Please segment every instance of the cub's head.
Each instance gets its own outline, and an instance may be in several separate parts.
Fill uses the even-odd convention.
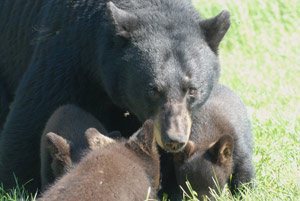
[[[151,118],[154,122],[154,131],[158,144],[167,151],[176,152],[183,148],[188,141],[191,129],[191,115],[207,100],[214,85],[218,81],[219,71],[219,63],[217,55],[219,45],[230,25],[230,15],[228,11],[224,11],[215,17],[203,20],[189,2],[175,3],[171,1],[162,1],[160,5],[150,5],[146,8],[138,7],[127,7],[123,5],[118,7],[112,2],[107,2],[107,25],[110,32],[110,39],[105,43],[106,47],[101,60],[101,80],[110,98],[118,105],[127,109],[142,121]]]
[[[152,120],[148,120],[144,122],[142,127],[131,136],[129,140],[124,143],[124,139],[116,140],[105,136],[100,133],[95,129],[91,128],[86,131],[86,136],[90,149],[94,150],[97,149],[103,149],[110,144],[114,144],[116,146],[124,146],[130,150],[131,150],[131,155],[126,156],[130,158],[135,158],[135,156],[141,160],[135,161],[144,168],[148,175],[152,180],[153,186],[157,190],[159,186],[160,171],[160,167],[159,156],[156,144],[154,133],[154,128]]]
[[[46,148],[51,158],[50,157],[51,164],[50,164],[53,177],[57,178],[61,176],[70,168],[71,168],[74,162],[78,162],[89,150],[93,150],[103,148],[109,144],[116,142],[112,137],[118,137],[121,133],[117,131],[110,132],[108,137],[100,133],[96,128],[90,128],[85,131],[85,135],[82,135],[82,140],[87,142],[87,146],[85,149],[78,151],[78,147],[75,146],[73,142],[68,140],[56,133],[50,132],[45,135],[46,143]]]
[[[174,161],[177,183],[187,190],[185,183],[188,179],[193,189],[198,193],[199,199],[206,195],[206,196],[210,197],[210,188],[215,189],[218,193],[216,184],[219,184],[220,188],[222,189],[230,177],[233,170],[233,160],[232,156],[233,152],[233,138],[229,135],[225,135],[220,138],[215,142],[209,145],[204,145],[200,146],[193,142],[194,141],[189,141],[183,151],[179,152],[174,155]]]

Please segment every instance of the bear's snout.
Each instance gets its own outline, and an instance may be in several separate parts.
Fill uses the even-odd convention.
[[[178,104],[167,104],[162,107],[158,112],[155,118],[154,122],[154,131],[158,145],[165,150],[169,152],[177,152],[184,148],[189,139],[191,128],[192,120],[189,112],[185,104]]]

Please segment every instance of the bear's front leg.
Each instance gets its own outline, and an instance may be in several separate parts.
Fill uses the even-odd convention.
[[[9,109],[10,100],[7,94],[4,86],[0,82],[0,133],[3,127],[3,125],[7,116]]]
[[[74,102],[79,99],[80,87],[81,83],[74,78],[74,68],[69,68],[61,66],[56,68],[52,67],[47,67],[36,64],[27,70],[20,83],[16,93],[15,98],[12,104],[5,124],[1,134],[0,145],[0,182],[2,182],[5,190],[16,186],[14,175],[17,177],[19,186],[28,182],[25,187],[29,192],[34,193],[40,186],[40,138],[46,122],[55,109],[59,106],[68,102]]]
[[[238,150],[239,153],[235,154],[234,157],[234,170],[233,172],[231,181],[229,181],[229,186],[232,194],[235,195],[239,193],[239,191],[243,190],[242,185],[243,184],[249,183],[249,186],[252,187],[252,183],[255,175],[255,169],[252,160],[252,150]]]

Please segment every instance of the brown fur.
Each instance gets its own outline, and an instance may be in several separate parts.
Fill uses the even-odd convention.
[[[150,120],[143,124],[143,128],[138,130],[128,141],[117,141],[103,147],[99,146],[99,148],[92,151],[82,159],[80,163],[71,171],[65,175],[38,200],[45,201],[49,200],[54,201],[85,200],[112,201],[117,200],[140,201],[145,200],[149,186],[151,189],[151,193],[150,198],[156,198],[155,192],[158,186],[160,168],[159,161],[159,156],[156,148],[153,131],[153,124]]]
[[[93,116],[74,105],[65,105],[57,109],[49,119],[46,125],[41,138],[41,167],[42,189],[43,190],[50,184],[54,182],[55,178],[60,177],[67,169],[71,167],[73,163],[77,163],[85,153],[85,150],[89,149],[91,142],[89,143],[84,135],[86,130],[91,127],[98,129],[102,133],[106,135],[107,132],[100,122],[93,117]]]

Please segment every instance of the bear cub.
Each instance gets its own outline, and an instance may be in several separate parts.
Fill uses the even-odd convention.
[[[46,125],[41,138],[41,145],[40,149],[41,155],[41,174],[42,190],[45,190],[47,186],[54,182],[54,180],[62,175],[82,158],[89,149],[93,149],[97,145],[97,141],[92,141],[93,139],[85,138],[85,133],[87,129],[92,127],[95,128],[105,135],[108,135],[106,130],[98,120],[90,114],[74,105],[65,105],[58,108],[50,117]],[[121,135],[119,132],[115,131],[109,134],[112,135]]]
[[[250,121],[249,121],[245,105],[233,91],[222,85],[217,85],[211,96],[198,112],[193,119],[193,125],[190,139],[187,145],[182,152],[175,154],[173,158],[177,183],[187,190],[185,182],[189,181],[193,189],[198,195],[202,199],[206,194],[212,201],[213,199],[209,192],[212,187],[217,193],[216,181],[222,190],[227,182],[232,193],[236,193],[241,184],[250,182],[254,177],[254,167],[252,161],[253,144]],[[229,178],[232,173],[232,179]],[[179,200],[183,198],[176,198]]]
[[[48,190],[47,190],[39,200],[42,201],[53,200],[63,200],[67,201],[76,200],[127,200],[136,201],[145,200],[149,186],[151,190],[150,198],[156,198],[156,191],[159,185],[159,179],[160,169],[159,156],[156,145],[154,135],[153,124],[152,120],[147,120],[139,130],[128,140],[117,140],[104,136],[95,129],[91,128],[86,131],[86,137],[93,141],[98,141],[97,148],[91,151],[70,171],[61,178]]]

